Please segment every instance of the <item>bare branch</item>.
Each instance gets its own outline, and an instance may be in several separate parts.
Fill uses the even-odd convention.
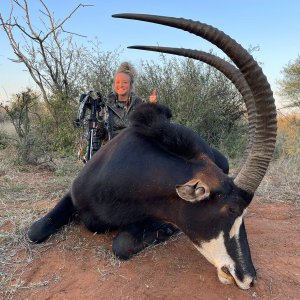
[[[26,24],[27,22],[28,28],[29,28],[32,35],[38,40],[40,39],[39,35],[33,30],[31,23],[31,21],[28,8],[27,0],[24,0],[25,8],[24,7],[25,12],[25,16],[27,21]]]
[[[67,34],[75,35],[81,37],[86,38],[87,36],[72,32],[64,30],[65,29],[61,28],[64,33],[69,33]]]
[[[63,21],[57,25],[51,28],[53,29],[47,33],[44,38],[45,39],[52,33],[56,31],[57,29],[61,28],[64,23],[69,19],[70,19],[75,12],[81,7],[85,7],[92,6],[94,5],[85,5],[80,3],[64,20],[63,18]],[[51,16],[50,12],[46,5],[44,4],[43,0],[40,0],[40,1],[43,5],[47,12],[50,19],[53,20]]]
[[[24,6],[21,5],[18,0],[13,0],[14,3],[18,5],[21,9],[25,11],[25,10]]]
[[[8,26],[14,27],[18,27],[20,30],[22,32],[31,39],[34,40],[38,40],[38,38],[29,34],[30,33],[26,32],[25,28],[17,23],[17,18],[14,18],[15,22],[14,24],[8,24]]]
[[[7,20],[5,22],[0,12],[0,25],[3,29],[17,58],[12,60],[13,62],[24,63],[30,75],[41,91],[44,100],[49,110],[55,119],[55,114],[52,109],[51,99],[47,92],[58,93],[64,97],[64,99],[69,99],[70,89],[69,82],[74,82],[75,80],[69,76],[70,71],[74,77],[76,73],[72,66],[77,47],[73,47],[71,36],[76,34],[64,30],[63,25],[82,7],[94,6],[90,5],[79,4],[61,21],[56,22],[54,15],[45,4],[44,0],[39,0],[42,6],[40,14],[45,17],[45,23],[41,17],[40,22],[42,28],[36,30],[32,22],[32,16],[29,9],[29,0],[11,0],[11,10]],[[21,10],[25,21],[21,22],[14,13],[14,9],[17,5]],[[16,41],[17,32],[21,33],[23,37],[22,41]],[[62,38],[61,34],[65,34],[69,37],[67,45],[66,40]],[[79,68],[76,64],[74,68]],[[84,36],[77,34],[79,36]]]

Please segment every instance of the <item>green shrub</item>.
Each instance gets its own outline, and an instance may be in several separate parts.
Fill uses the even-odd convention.
[[[9,137],[8,135],[4,130],[0,129],[0,149],[5,149],[9,144]]]

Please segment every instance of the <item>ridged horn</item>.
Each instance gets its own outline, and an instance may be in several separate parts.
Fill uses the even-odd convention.
[[[228,56],[238,68],[244,76],[252,92],[255,103],[257,115],[256,120],[256,128],[255,141],[244,165],[234,180],[235,184],[242,189],[252,194],[256,191],[265,174],[273,154],[275,146],[277,126],[276,115],[276,109],[272,91],[266,77],[263,73],[257,62],[253,58],[245,49],[232,38],[216,28],[200,22],[179,18],[139,14],[118,14],[112,16],[118,18],[139,20],[168,26],[187,31],[205,39],[215,45],[228,55]]]
[[[248,116],[248,134],[249,132],[248,140],[248,144],[244,153],[244,157],[240,163],[240,167],[236,173],[236,175],[244,164],[251,150],[255,137],[256,115],[256,110],[255,103],[252,92],[248,85],[248,84],[243,75],[235,66],[221,58],[213,54],[201,51],[182,48],[163,47],[157,46],[139,46],[129,46],[128,49],[134,49],[166,53],[187,57],[201,61],[215,68],[224,74],[234,85],[242,96],[245,103],[246,108]]]

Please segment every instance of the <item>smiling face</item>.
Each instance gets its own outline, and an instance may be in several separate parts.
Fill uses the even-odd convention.
[[[132,86],[131,79],[129,75],[121,72],[116,74],[114,80],[114,89],[118,96],[119,101],[127,101],[129,96],[130,90],[131,92]]]

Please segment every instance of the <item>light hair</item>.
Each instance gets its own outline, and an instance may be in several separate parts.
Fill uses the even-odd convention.
[[[123,73],[129,75],[131,84],[132,91],[134,89],[134,85],[135,79],[137,75],[136,69],[134,67],[131,63],[127,62],[122,62],[124,63],[121,63],[116,72],[114,76],[114,77],[119,73]]]

